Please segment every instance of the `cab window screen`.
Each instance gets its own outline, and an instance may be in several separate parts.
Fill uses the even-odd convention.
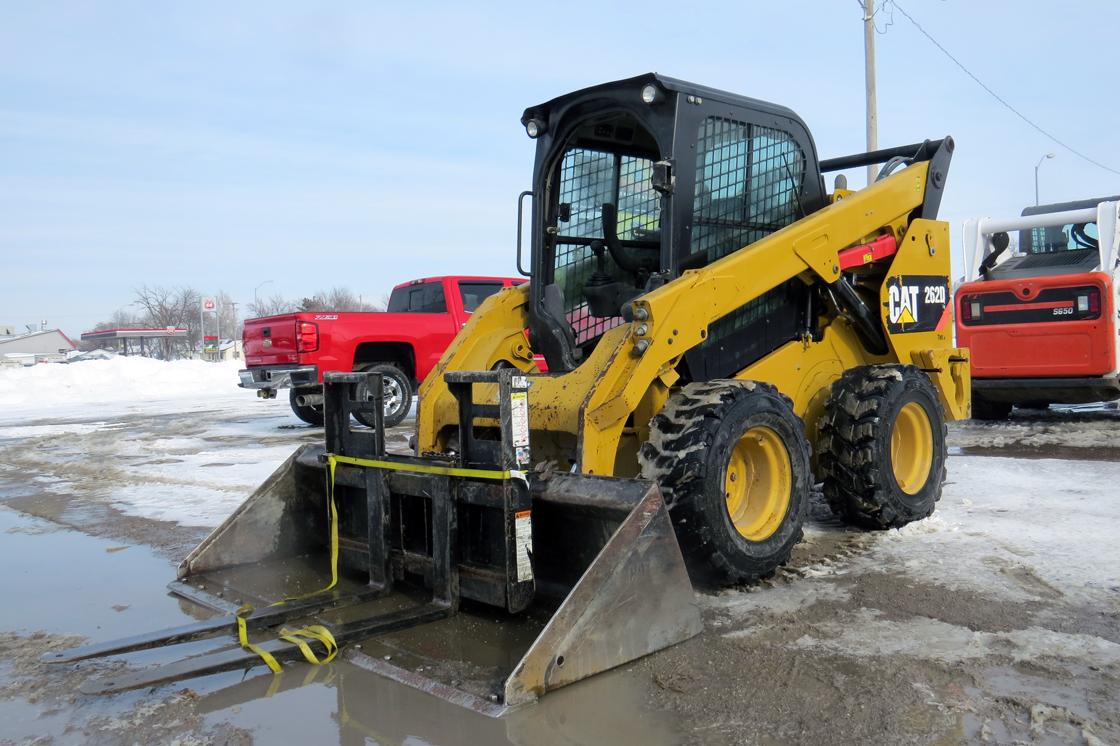
[[[602,208],[603,203],[615,204],[617,211],[617,232],[619,240],[648,240],[650,235],[655,235],[660,223],[660,198],[651,185],[652,159],[581,147],[567,150],[560,164],[558,202],[566,206],[570,219],[558,221],[553,258],[553,282],[562,289],[565,314],[579,344],[593,339],[622,322],[619,317],[597,318],[590,316],[583,290],[586,282],[595,271],[596,261],[589,245],[591,239],[603,239]],[[606,261],[608,273],[620,277],[622,272],[608,255]]]
[[[1099,236],[1096,222],[1085,223],[1035,228],[1022,232],[1022,236],[1027,239],[1024,247],[1024,253],[1033,254],[1041,254],[1088,249],[1099,250]]]
[[[795,221],[799,212],[797,200],[802,187],[805,168],[805,156],[788,132],[717,117],[709,117],[701,124],[697,142],[697,167],[691,254],[707,255],[704,264],[718,259]]]
[[[497,292],[502,288],[502,284],[498,282],[460,282],[459,285],[464,310],[468,313],[473,313],[484,300]]]
[[[437,282],[433,282],[399,288],[393,291],[387,308],[387,312],[404,313],[445,313],[447,309],[442,284]]]

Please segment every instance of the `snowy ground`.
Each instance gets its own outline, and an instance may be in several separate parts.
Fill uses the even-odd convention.
[[[0,473],[19,474],[41,487],[43,494],[69,497],[68,503],[108,505],[126,515],[195,527],[213,528],[293,450],[292,443],[315,436],[292,414],[285,398],[265,401],[237,386],[238,362],[212,363],[190,360],[165,362],[136,357],[119,358],[66,365],[41,365],[30,368],[0,370],[0,466]]]
[[[899,531],[871,534],[848,531],[819,505],[790,566],[761,588],[700,595],[707,624],[702,637],[637,663],[613,685],[653,710],[665,711],[686,740],[705,742],[955,743],[959,742],[1120,743],[1120,456],[1117,451],[1120,413],[1103,411],[1020,413],[1009,423],[964,423],[953,428],[948,484],[934,517]],[[262,401],[236,386],[236,364],[162,363],[134,358],[0,371],[0,506],[50,523],[14,523],[0,543],[47,546],[35,533],[60,524],[108,542],[103,552],[150,547],[157,577],[225,516],[299,444],[322,436],[293,417],[285,401]],[[50,680],[29,658],[9,670],[0,661],[0,737],[24,738],[67,704],[35,709],[34,696],[51,699]],[[267,739],[268,726],[229,713],[199,723],[192,706],[160,693],[127,705],[172,708],[190,737],[216,738],[211,726],[238,723],[237,737]],[[0,615],[0,633],[24,635],[35,628],[101,636],[95,629],[36,620],[32,598],[9,623]],[[332,705],[306,686],[300,696],[328,738],[340,727]],[[104,739],[85,714],[62,717],[58,740]],[[0,594],[26,599],[25,576],[0,575]],[[16,674],[46,682],[38,693],[14,685]],[[0,637],[0,650],[24,650],[26,639]],[[497,740],[547,742],[538,729],[529,740],[505,734]],[[390,443],[402,446],[407,422]],[[182,732],[149,733],[156,741]],[[563,729],[565,742],[585,742]],[[465,726],[476,742],[490,739]],[[444,734],[427,742],[457,742]]]
[[[0,368],[0,424],[14,425],[28,420],[116,416],[131,413],[187,412],[208,409],[243,406],[255,402],[253,393],[239,388],[237,372],[242,366],[238,361],[211,363],[195,360],[167,362],[138,357],[118,357],[108,360],[93,360],[68,364],[43,364],[25,368]]]

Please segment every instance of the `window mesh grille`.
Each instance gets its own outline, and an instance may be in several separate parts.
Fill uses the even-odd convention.
[[[660,216],[660,196],[652,186],[652,163],[651,159],[628,156],[622,156],[620,165],[619,190],[617,205],[618,220],[617,225],[618,237],[622,240],[642,240],[647,237],[642,232],[658,230]]]
[[[603,238],[601,204],[610,203],[617,205],[618,218],[617,231],[620,239],[627,240],[640,237],[634,230],[656,230],[659,224],[660,198],[651,185],[652,160],[581,148],[575,148],[565,153],[560,169],[559,202],[570,205],[570,220],[558,224],[559,236],[584,239]],[[566,317],[579,344],[595,338],[622,321],[620,317],[596,318],[591,316],[583,292],[584,285],[596,269],[596,260],[589,246],[563,242],[561,237],[555,244],[553,281],[562,289]],[[619,272],[608,256],[607,263],[608,272]]]
[[[805,170],[805,155],[789,134],[779,130],[717,117],[708,117],[698,133],[696,186],[691,254],[706,254],[706,264],[719,259],[794,222],[798,216],[797,196],[801,189]],[[788,299],[788,288],[781,286],[748,303],[711,325],[706,345],[717,345],[730,334],[758,322],[770,314],[781,313]]]
[[[711,116],[702,124],[698,135],[696,189],[694,200],[694,220],[691,253],[706,253],[708,262],[714,261],[791,223],[797,218],[797,195],[801,188],[805,165],[804,155],[787,132]]]

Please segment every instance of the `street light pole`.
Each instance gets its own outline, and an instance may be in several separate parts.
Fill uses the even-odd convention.
[[[1035,167],[1035,204],[1037,207],[1040,203],[1039,196],[1039,169],[1044,160],[1055,158],[1055,153],[1048,153],[1041,157]]]

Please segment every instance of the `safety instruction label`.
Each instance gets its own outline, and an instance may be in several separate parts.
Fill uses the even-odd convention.
[[[888,331],[892,334],[932,331],[940,329],[948,322],[948,304],[950,299],[949,277],[943,276],[908,275],[888,278],[886,307]]]
[[[533,572],[531,563],[532,543],[532,532],[531,511],[526,510],[516,512],[514,521],[515,525],[516,577],[518,582],[526,581],[533,579]]]
[[[528,396],[527,391],[513,391],[510,396],[511,412],[511,436],[518,466],[528,466],[530,457],[529,450],[529,419]]]

